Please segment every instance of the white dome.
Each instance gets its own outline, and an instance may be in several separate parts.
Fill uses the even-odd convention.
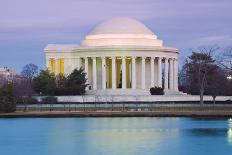
[[[162,46],[162,41],[157,39],[157,36],[149,29],[143,24],[140,22],[134,19],[128,18],[115,18],[110,20],[109,20],[102,23],[95,28],[91,33],[86,36],[82,43],[82,46]]]
[[[128,18],[113,18],[113,19],[106,21],[97,26],[89,35],[104,34],[143,34],[154,35],[152,31],[148,29],[145,25],[138,21],[134,19]]]

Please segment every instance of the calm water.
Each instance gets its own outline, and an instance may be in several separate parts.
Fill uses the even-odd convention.
[[[19,119],[0,119],[0,154],[3,155],[59,155],[207,155],[232,155],[232,119],[202,119],[180,118],[21,118]]]

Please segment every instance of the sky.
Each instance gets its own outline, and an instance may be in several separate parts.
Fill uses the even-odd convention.
[[[191,54],[191,49],[203,46],[217,45],[221,47],[226,47],[232,45],[232,16],[231,12],[232,4],[232,0],[0,0],[0,67],[8,67],[14,69],[18,72],[21,72],[22,67],[28,63],[32,63],[38,65],[40,69],[45,68],[45,58],[43,50],[46,45],[52,43],[64,43],[79,44],[84,37],[97,25],[106,20],[116,17],[127,17],[134,18],[142,22],[156,34],[163,41],[165,46],[178,48],[180,53],[180,61],[183,61],[187,56]]]

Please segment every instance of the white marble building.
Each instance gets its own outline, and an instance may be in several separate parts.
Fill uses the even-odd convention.
[[[87,92],[92,92],[96,93],[108,90],[112,93],[120,91],[123,93],[128,92],[147,92],[152,87],[163,87],[166,93],[169,92],[178,92],[178,50],[175,48],[171,48],[163,46],[163,41],[157,38],[157,36],[148,28],[143,24],[135,19],[125,18],[115,18],[100,24],[84,38],[80,45],[76,44],[48,44],[44,50],[46,58],[46,65],[48,69],[56,74],[61,73],[67,75],[71,73],[73,69],[83,67],[87,75],[89,87]]]

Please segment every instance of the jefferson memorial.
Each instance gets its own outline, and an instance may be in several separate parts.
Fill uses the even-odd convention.
[[[163,46],[163,41],[158,38],[151,30],[142,23],[137,20],[129,18],[114,18],[104,22],[96,27],[87,35],[85,37],[80,44],[48,44],[44,49],[46,60],[46,66],[52,73],[59,74],[69,75],[75,68],[79,69],[81,66],[87,74],[87,81],[89,85],[88,88],[87,93],[91,93],[95,94],[105,92],[117,93],[117,92],[134,94],[136,92],[145,92],[149,93],[149,89],[152,87],[163,87],[165,91],[165,94],[178,94],[178,49]]]

